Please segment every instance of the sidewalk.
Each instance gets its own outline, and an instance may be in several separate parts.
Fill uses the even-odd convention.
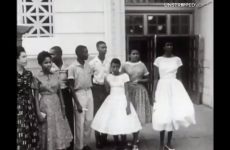
[[[196,119],[196,125],[193,125],[187,128],[182,128],[174,133],[172,143],[176,150],[213,150],[213,109],[203,105],[195,105]],[[140,134],[140,143],[139,150],[158,150],[159,144],[159,132],[153,130],[150,123],[144,127],[143,128]],[[90,145],[93,150],[96,150],[95,145],[94,134],[92,134],[92,141]],[[105,150],[111,150],[115,148],[111,145],[104,148],[102,149]],[[108,137],[109,141],[113,141],[112,135]],[[128,135],[128,140],[131,140],[132,136]]]

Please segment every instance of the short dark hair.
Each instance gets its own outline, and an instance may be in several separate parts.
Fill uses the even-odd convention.
[[[107,44],[103,41],[99,41],[96,43],[96,47],[97,47],[101,44]]]
[[[21,46],[17,46],[17,60],[23,51],[24,53],[25,51],[25,49]]]
[[[50,49],[53,49],[58,55],[62,56],[62,50],[60,46],[54,46]]]
[[[46,51],[43,51],[39,53],[37,57],[38,63],[39,65],[43,65],[42,64],[46,57],[47,59],[47,57],[51,58],[51,57],[50,53]]]
[[[117,64],[121,66],[121,63],[119,59],[117,58],[113,58],[111,62],[111,66],[114,62],[114,64]]]
[[[76,47],[75,52],[75,53],[78,57],[80,53],[81,54],[86,47],[87,49],[87,47],[83,45],[80,45]]]
[[[131,49],[129,54],[130,54],[134,51],[137,51],[140,55],[140,51],[137,49]]]

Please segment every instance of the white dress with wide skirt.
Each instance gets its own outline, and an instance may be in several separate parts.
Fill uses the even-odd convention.
[[[160,131],[162,130],[171,131],[179,129],[180,126],[188,127],[190,124],[194,124],[196,123],[195,118],[194,106],[189,96],[182,83],[177,79],[176,78],[177,69],[182,65],[181,59],[178,57],[172,57],[168,58],[164,57],[159,57],[155,60],[154,65],[158,67],[160,76],[160,78],[157,85],[155,96],[155,102],[153,108],[152,123],[153,129]]]
[[[124,83],[128,81],[129,81],[129,76],[125,73],[117,76],[110,74],[107,76],[107,80],[110,86],[110,93],[101,106],[97,112],[95,116],[91,126],[93,129],[102,133],[111,134],[109,135],[130,134],[138,131],[142,128],[140,122],[133,106],[130,102],[131,114],[127,115],[126,111],[127,103],[125,92]]]

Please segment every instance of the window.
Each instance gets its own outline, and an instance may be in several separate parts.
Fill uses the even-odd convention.
[[[171,18],[171,34],[188,34],[190,33],[189,28],[190,30],[190,16],[188,15],[172,15]]]
[[[163,13],[129,13],[131,14],[126,14],[126,34],[129,35],[152,35],[157,34],[161,35],[180,34],[184,35],[185,34],[192,34],[192,18],[191,20],[192,14],[185,13],[183,14],[179,14],[175,13],[171,14]]]
[[[25,25],[32,26],[32,28],[28,34],[26,34],[26,37],[49,37],[53,35],[53,24],[52,5],[52,0],[20,0],[20,6],[19,4],[21,11],[22,23]]]
[[[148,34],[165,34],[167,33],[166,28],[167,27],[166,24],[166,16],[161,16],[149,15],[147,16],[148,28]]]
[[[143,24],[144,18],[143,20],[143,15],[134,15],[130,16],[128,14],[126,17],[126,33],[131,34],[143,34],[143,30],[144,26]]]

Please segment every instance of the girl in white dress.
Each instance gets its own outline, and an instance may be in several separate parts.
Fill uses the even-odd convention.
[[[119,71],[121,65],[120,60],[115,58],[111,62],[111,68],[112,74],[110,74],[106,77],[105,82],[107,89],[110,89],[110,93],[101,106],[97,112],[92,123],[91,127],[95,130],[99,132],[109,134],[114,136],[114,141],[115,139],[116,146],[119,146],[119,135],[123,135],[121,140],[126,140],[124,138],[126,134],[130,134],[139,131],[142,127],[134,108],[131,102],[126,98],[125,89],[126,84],[129,80],[129,76],[125,73],[121,74]],[[124,143],[125,145],[125,141],[121,141]]]
[[[182,60],[178,57],[173,55],[172,52],[173,48],[172,43],[166,43],[164,47],[165,53],[161,56],[157,58],[154,63],[154,80],[153,95],[154,107],[153,105],[152,125],[154,130],[160,131],[160,150],[166,149],[170,150],[174,150],[171,145],[172,134],[174,130],[178,130],[180,126],[188,127],[191,124],[195,124],[195,118],[194,107],[192,102],[189,96],[180,80],[180,69],[182,65]],[[166,145],[164,145],[164,139],[165,131],[169,132],[168,133],[168,140]],[[160,75],[160,80],[159,78]]]

